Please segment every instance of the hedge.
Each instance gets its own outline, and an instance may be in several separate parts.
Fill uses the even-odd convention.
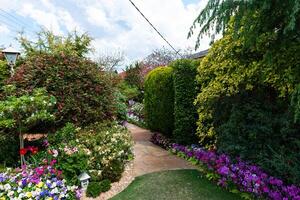
[[[144,98],[145,104],[145,112],[146,116],[145,120],[149,127],[153,131],[158,131],[166,135],[172,136],[171,135],[174,129],[174,100],[173,77],[173,69],[170,67],[158,67],[150,72],[147,76],[145,82],[145,94]]]
[[[198,67],[201,61],[193,60],[189,60],[185,59],[183,60],[179,60],[172,63],[171,66],[174,70],[174,95],[175,99],[174,106],[174,122],[175,126],[173,134],[173,138],[180,144],[188,144],[195,143],[197,140],[195,135],[197,126],[196,127],[197,116],[197,112],[196,108],[193,103],[197,95],[196,84],[197,67]]]

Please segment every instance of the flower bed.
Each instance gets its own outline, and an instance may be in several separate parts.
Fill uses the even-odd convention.
[[[238,158],[234,160],[227,155],[223,154],[219,154],[214,151],[209,151],[194,145],[190,146],[186,146],[174,143],[170,145],[171,141],[160,134],[154,134],[152,138],[153,143],[161,146],[172,151],[174,153],[191,161],[200,166],[204,173],[206,173],[207,177],[218,182],[219,185],[228,189],[232,192],[240,192],[245,197],[250,197],[250,195],[259,198],[263,198],[277,200],[300,200],[300,188],[295,185],[285,185],[282,180],[278,179],[267,174],[260,168],[247,162],[245,162]]]
[[[52,165],[45,165],[34,168],[29,167],[31,166],[23,166],[22,169],[10,170],[6,170],[6,172],[0,174],[0,200],[11,199],[34,199],[45,200],[43,199],[52,200],[63,199],[67,200],[80,199],[81,193],[77,186],[71,186],[66,184],[66,180],[62,179],[61,175],[62,171],[58,170]]]

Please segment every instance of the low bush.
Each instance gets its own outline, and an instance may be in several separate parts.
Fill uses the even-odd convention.
[[[90,182],[87,188],[86,193],[87,197],[91,197],[95,198],[99,196],[101,193],[101,187],[99,182]]]
[[[170,67],[158,67],[150,72],[147,76],[145,82],[145,100],[144,98],[145,106],[145,119],[147,124],[150,129],[154,131],[158,131],[167,135],[171,135],[174,129],[174,100],[173,77],[173,69]]]
[[[107,191],[111,188],[111,184],[110,180],[106,179],[105,180],[98,182],[90,182],[88,186],[86,191],[87,197],[91,197],[95,198],[99,196],[102,192],[106,192]]]
[[[197,115],[197,111],[194,105],[195,98],[197,97],[197,85],[196,81],[197,69],[200,63],[199,61],[184,59],[186,60],[178,60],[174,62],[170,65],[174,70],[174,128],[173,137],[178,143],[183,144],[189,144],[193,143],[197,140],[196,133],[197,125],[196,127]]]

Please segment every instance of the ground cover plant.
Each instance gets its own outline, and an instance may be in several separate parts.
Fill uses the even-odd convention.
[[[152,173],[137,177],[126,189],[111,199],[114,200],[129,199],[136,200],[140,199],[151,200],[161,199],[170,200],[180,200],[185,199],[192,200],[196,199],[207,200],[235,200],[241,199],[238,195],[232,194],[209,182],[206,178],[202,177],[202,175],[199,171],[195,170],[170,170],[172,171],[167,171]]]
[[[159,134],[155,134],[152,139],[154,143],[168,149],[175,154],[190,161],[200,167],[201,172],[205,174],[207,178],[216,182],[223,187],[234,193],[239,193],[242,197],[247,199],[256,198],[262,198],[278,200],[287,199],[285,200],[294,199],[300,199],[300,189],[297,185],[284,183],[282,180],[267,174],[266,172],[259,167],[248,162],[243,161],[239,157],[235,158],[232,158],[225,154],[219,154],[213,150],[207,150],[196,145],[188,146],[173,143],[167,138]]]

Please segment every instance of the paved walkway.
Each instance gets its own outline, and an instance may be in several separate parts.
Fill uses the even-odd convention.
[[[143,129],[131,124],[126,125],[132,136],[135,143],[134,146],[134,160],[127,165],[125,170],[120,181],[112,184],[112,188],[107,192],[101,194],[96,200],[105,200],[109,199],[123,190],[133,181],[135,177],[145,174],[158,171],[177,169],[191,169],[195,168],[186,161],[176,156],[172,155],[167,151],[157,146],[150,142],[150,139],[152,134],[150,131]],[[95,199],[84,197],[83,196],[82,200],[95,200]]]
[[[131,133],[135,142],[134,148],[134,152],[135,158],[133,162],[133,175],[138,176],[149,173],[159,171],[174,169],[191,169],[195,167],[190,164],[186,161],[174,155],[172,155],[167,151],[150,142],[150,140],[152,133],[149,131],[136,126],[132,124],[127,124],[127,128]]]

